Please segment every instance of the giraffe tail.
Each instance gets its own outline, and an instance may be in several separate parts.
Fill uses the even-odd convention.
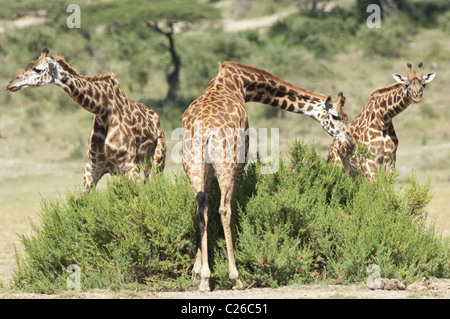
[[[199,224],[199,239],[201,239],[205,230],[205,225],[204,212],[206,207],[207,201],[207,195],[204,190],[205,182],[206,164],[209,159],[209,150],[210,136],[205,140],[207,141],[203,140],[202,144],[203,156],[202,155],[203,160],[201,164],[201,170],[200,174],[201,178],[201,185],[203,186],[203,190],[198,192],[195,199],[198,208],[196,213]]]
[[[206,204],[206,193],[202,191],[201,191],[197,193],[195,200],[198,206],[198,208],[196,214],[199,224],[199,234],[198,239],[202,238],[202,236],[205,230],[205,225],[204,212]]]

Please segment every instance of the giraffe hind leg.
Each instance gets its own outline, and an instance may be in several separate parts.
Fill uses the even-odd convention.
[[[219,211],[225,237],[229,266],[229,277],[231,281],[233,289],[238,289],[242,287],[242,284],[239,279],[239,274],[236,266],[234,254],[234,230],[233,230],[235,215],[235,208],[233,204],[238,187],[236,186],[240,183],[240,179],[242,172],[240,165],[236,165],[228,169],[223,168],[216,170],[221,196]]]
[[[200,275],[200,281],[199,290],[204,291],[209,291],[210,289],[209,281],[210,277],[210,271],[208,261],[208,256],[207,233],[209,213],[209,199],[211,192],[213,176],[214,172],[211,165],[200,164],[198,165],[186,166],[185,170],[189,178],[197,207],[196,214],[199,226],[198,231],[198,246],[196,260],[192,272],[192,278],[195,279]]]
[[[166,147],[165,142],[164,135],[158,137],[157,144],[153,153],[154,154],[149,156],[149,160],[144,163],[144,180],[146,183],[149,179],[150,173],[152,169],[152,167],[156,168],[158,174],[163,172],[165,168],[166,152]]]

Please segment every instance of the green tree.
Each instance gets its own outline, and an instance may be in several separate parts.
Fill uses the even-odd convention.
[[[170,55],[171,61],[165,70],[167,83],[169,87],[165,99],[165,103],[169,104],[175,101],[178,94],[181,64],[181,60],[176,44],[175,37],[177,32],[176,27],[180,25],[180,30],[186,28],[190,25],[203,20],[213,20],[219,18],[219,11],[209,3],[200,3],[192,1],[187,5],[185,1],[177,0],[164,1],[160,0],[139,0],[135,1],[128,0],[124,1],[114,1],[103,3],[96,3],[89,6],[89,12],[92,12],[92,18],[101,23],[113,24],[117,26],[124,25],[139,27],[147,26],[165,38],[164,48]]]
[[[325,7],[329,4],[329,0],[296,0],[296,4],[299,11],[307,10],[309,11],[311,15],[317,15],[320,11],[324,11]],[[319,2],[320,3],[322,4],[320,6]]]

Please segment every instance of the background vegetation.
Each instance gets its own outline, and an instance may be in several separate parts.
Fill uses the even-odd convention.
[[[63,55],[81,74],[116,72],[120,84],[132,98],[145,102],[162,116],[164,129],[169,133],[180,124],[181,114],[202,91],[217,71],[217,62],[229,60],[249,64],[266,70],[299,86],[325,94],[335,94],[342,90],[347,96],[346,109],[351,118],[357,115],[365,104],[371,91],[393,82],[391,73],[406,73],[406,61],[417,65],[422,60],[426,71],[438,71],[438,78],[425,90],[423,102],[413,105],[395,121],[401,144],[400,152],[410,150],[409,143],[429,147],[442,144],[448,139],[449,130],[446,124],[449,114],[445,104],[445,91],[449,76],[448,1],[384,1],[397,4],[397,10],[383,17],[380,29],[369,29],[366,24],[366,1],[289,1],[285,0],[221,1],[190,1],[188,7],[181,1],[133,1],[133,5],[125,1],[109,1],[105,2],[79,1],[81,12],[81,29],[66,26],[68,1],[59,0],[51,3],[44,1],[25,1],[4,4],[2,14],[4,26],[0,35],[0,77],[6,83],[32,59],[36,59],[43,48],[48,47],[51,53]],[[63,143],[60,157],[69,154],[83,162],[91,116],[78,107],[64,92],[52,86],[13,94],[4,92],[0,94],[3,121],[0,133],[4,141],[14,139],[18,134],[21,141],[29,138],[25,133],[44,137],[48,142],[58,144],[61,139],[54,139],[46,123],[54,119],[67,125],[66,117],[77,118],[81,131],[78,135],[71,131],[67,139],[75,139],[75,143]],[[281,113],[266,106],[255,106],[249,104],[250,122],[253,127],[281,127],[280,117],[283,117],[282,141],[282,151],[288,151],[287,142],[294,136],[314,141],[323,155],[330,144],[328,135],[310,119],[285,112]],[[434,178],[446,183],[448,174],[440,174],[446,167],[448,152],[447,148],[430,164],[430,158],[423,155],[407,154],[399,157],[400,179],[404,180],[409,176],[412,168],[418,169],[419,178],[425,180],[431,172]],[[292,13],[271,26],[235,32],[223,31],[243,20],[285,12]],[[27,144],[17,152],[30,151],[31,146]],[[17,120],[20,124],[10,123],[9,118]]]
[[[425,89],[422,102],[411,106],[394,120],[400,143],[397,159],[397,178],[393,181],[381,180],[389,188],[409,187],[413,169],[418,185],[431,181],[429,195],[435,195],[428,206],[431,222],[436,221],[445,235],[450,229],[450,220],[448,212],[450,189],[450,112],[448,106],[450,75],[450,5],[448,0],[427,1],[411,0],[370,1],[360,0],[329,1],[247,0],[192,0],[187,7],[185,1],[76,1],[81,9],[81,29],[68,29],[66,7],[74,1],[56,0],[51,2],[40,0],[0,1],[0,79],[5,84],[31,60],[36,59],[44,47],[49,47],[50,54],[61,55],[82,74],[115,72],[120,85],[131,98],[144,102],[159,114],[168,140],[169,154],[165,176],[185,184],[180,165],[169,155],[179,136],[171,137],[173,129],[181,126],[181,115],[190,103],[200,94],[217,71],[217,62],[227,60],[251,65],[266,70],[298,86],[321,93],[335,95],[342,90],[348,99],[345,108],[351,119],[360,112],[372,90],[393,83],[392,73],[406,74],[406,62],[416,65],[422,60],[425,72],[437,71],[436,79]],[[0,262],[0,279],[9,282],[14,256],[13,243],[17,243],[16,233],[27,234],[30,230],[28,217],[35,223],[35,233],[46,232],[46,223],[77,206],[92,212],[99,207],[71,192],[81,184],[92,115],[78,107],[64,92],[53,86],[13,93],[0,91]],[[298,269],[292,270],[292,259],[276,259],[280,256],[251,257],[243,244],[236,254],[247,284],[269,285],[282,284],[295,280],[314,280],[326,276],[338,281],[361,280],[365,265],[354,251],[334,251],[336,259],[324,258],[334,247],[323,247],[326,240],[316,237],[339,232],[289,234],[287,241],[276,241],[289,229],[281,223],[279,229],[265,233],[266,228],[251,229],[248,221],[256,218],[248,209],[258,212],[258,200],[250,197],[256,190],[245,193],[246,210],[242,209],[240,240],[244,243],[252,236],[273,236],[264,240],[273,245],[277,243],[285,256],[302,256]],[[332,140],[312,119],[249,102],[249,123],[254,128],[280,127],[280,153],[287,155],[294,136],[313,145],[322,161]],[[106,273],[112,274],[119,269],[123,276],[116,282],[103,278],[94,266],[89,266],[89,256],[77,256],[92,273],[89,285],[113,286],[125,282],[156,281],[155,277],[140,272],[149,255],[130,255],[119,265],[108,264],[113,258],[99,261]],[[409,269],[383,264],[383,258],[392,253],[388,244],[385,255],[369,251],[365,261],[377,261],[387,275],[411,279],[426,272],[419,266],[411,267],[414,257],[405,255],[394,262]],[[117,190],[126,187],[120,182],[104,178],[99,185],[99,202],[109,199],[124,210],[110,215],[124,220],[149,216],[126,216],[137,200],[114,195]],[[191,235],[179,238],[182,252],[155,273],[166,272],[169,278],[188,276],[192,261],[190,248],[194,240]],[[381,29],[369,29],[366,24],[368,2],[382,5]],[[318,199],[318,210],[340,219],[356,218],[343,203],[328,208]],[[221,264],[223,242],[217,240],[215,276],[218,285],[226,286],[226,266]],[[31,259],[19,257],[16,282],[25,287],[32,282],[24,270]],[[59,276],[66,261],[62,250],[56,249],[49,269]],[[251,20],[275,15],[284,16],[269,26],[253,28],[261,20]],[[303,226],[310,222],[326,226],[326,221],[314,222],[297,212],[297,217],[287,222]],[[188,192],[178,198],[166,195],[176,201],[186,198],[178,207],[192,208],[193,201]],[[403,195],[394,194],[393,210],[405,212]],[[195,227],[190,213],[181,219],[187,233]],[[161,188],[166,193],[174,182],[163,180]],[[294,187],[296,199],[310,196]],[[250,20],[249,28],[239,31],[233,29]],[[278,206],[274,204],[272,218],[287,219],[278,215]],[[133,232],[138,225],[126,224],[124,232]],[[129,271],[126,263],[134,263],[140,271]],[[281,180],[294,184],[295,177],[282,176]],[[259,257],[270,269],[257,268]],[[341,241],[354,242],[355,231]],[[144,242],[148,236],[134,239],[130,245]],[[108,246],[111,254],[129,254]],[[178,282],[165,287],[185,286],[191,284]],[[23,244],[33,243],[33,238],[24,236]],[[345,195],[357,202],[358,196],[354,193]],[[269,255],[273,249],[262,245],[253,251],[266,248]],[[275,180],[263,182],[275,189]],[[50,286],[46,283],[36,283],[35,288]],[[444,271],[435,269],[434,275],[445,275]],[[49,202],[39,209],[42,197]],[[22,243],[17,245],[18,254],[24,249]],[[304,243],[311,239],[310,248]]]

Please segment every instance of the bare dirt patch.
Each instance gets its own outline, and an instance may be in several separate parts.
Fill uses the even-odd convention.
[[[450,299],[450,279],[437,279],[432,281],[434,288],[425,290],[403,290],[391,291],[378,289],[374,290],[369,289],[365,284],[333,285],[319,284],[321,285],[294,285],[277,288],[254,288],[242,290],[217,290],[209,292],[190,291],[182,292],[152,292],[146,291],[124,290],[117,292],[105,290],[97,290],[87,291],[77,290],[67,291],[56,294],[48,294],[26,293],[14,291],[0,291],[0,299],[237,299],[346,299]]]

